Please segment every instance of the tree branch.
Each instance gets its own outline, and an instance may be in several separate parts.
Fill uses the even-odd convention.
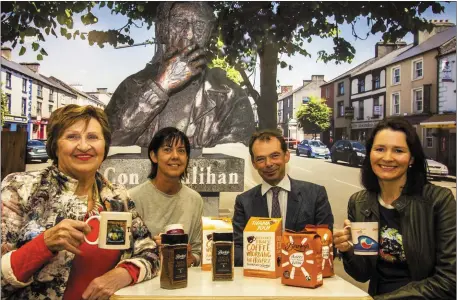
[[[260,105],[259,103],[260,95],[255,89],[252,85],[244,69],[239,63],[235,65],[235,69],[239,72],[246,86],[250,96],[254,99],[255,104],[258,106]]]

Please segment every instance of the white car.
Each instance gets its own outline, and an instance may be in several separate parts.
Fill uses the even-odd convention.
[[[428,176],[431,177],[447,177],[449,173],[447,166],[446,166],[443,164],[438,162],[431,159],[427,159],[428,171]]]

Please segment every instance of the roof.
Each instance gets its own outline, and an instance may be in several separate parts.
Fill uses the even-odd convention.
[[[436,114],[427,119],[419,124],[430,128],[438,128],[441,124],[441,126],[446,125],[451,125],[451,127],[455,128],[456,124],[456,117],[455,113],[450,113],[452,114]]]
[[[363,68],[357,72],[357,73],[353,76],[362,74],[369,71],[384,67],[390,64],[397,56],[410,49],[413,47],[413,43],[404,47],[395,50],[387,54],[386,55],[376,59],[376,61],[364,68]]]
[[[72,95],[76,96],[75,92],[72,91],[66,88],[65,86],[61,85],[59,81],[52,77],[41,76],[43,77],[47,79],[47,80],[51,82],[60,89]]]
[[[77,89],[70,86],[61,80],[53,76],[49,77],[51,80],[56,81],[61,85],[72,92],[74,94],[79,94],[84,97],[88,99],[90,99],[102,105],[105,105],[102,101],[98,100],[98,98],[92,95],[89,95]]]
[[[422,43],[414,47],[403,53],[396,58],[391,63],[399,62],[404,60],[421,54],[432,50],[438,48],[442,45],[456,36],[456,25],[448,29],[438,33],[434,35]]]
[[[362,68],[372,63],[377,59],[375,58],[371,58],[363,62],[351,69],[333,79],[329,81],[322,85],[323,86],[325,86],[338,80],[343,78],[347,76],[350,76],[361,69]]]
[[[5,67],[25,75],[31,78],[51,86],[59,88],[49,81],[43,76],[39,74],[34,72],[27,67],[15,62],[6,59],[2,59],[1,61],[1,65]]]
[[[294,90],[288,92],[283,95],[281,95],[278,99],[278,101],[286,98],[291,95],[292,95],[300,90],[310,83],[310,82],[306,84],[301,86]]]

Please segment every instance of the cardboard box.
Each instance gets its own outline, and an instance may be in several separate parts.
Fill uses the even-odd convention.
[[[215,232],[233,232],[232,222],[231,218],[223,217],[202,217],[202,248],[201,267],[203,271],[211,271],[212,267],[212,234]]]
[[[300,232],[296,233],[288,230],[284,234],[282,240],[282,275],[281,282],[287,285],[311,288],[315,288],[323,284],[322,265],[322,246],[321,237],[315,232]]]
[[[251,217],[246,226],[243,233],[243,256],[244,276],[271,278],[277,278],[281,276],[281,247],[282,225],[282,218],[267,218]]]
[[[322,243],[322,263],[323,277],[325,278],[330,277],[335,275],[333,262],[334,258],[333,238],[332,231],[327,227],[329,225],[321,224],[319,225],[306,225],[305,230],[308,231],[316,231],[316,233],[320,235]]]

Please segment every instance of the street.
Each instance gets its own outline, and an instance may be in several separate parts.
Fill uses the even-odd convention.
[[[304,156],[297,157],[293,149],[287,168],[288,174],[294,179],[307,181],[321,185],[325,187],[328,195],[335,221],[335,228],[341,228],[344,220],[347,218],[347,204],[349,199],[352,194],[362,189],[359,178],[360,174],[360,168],[354,168],[345,163],[341,162],[334,164],[329,160],[308,158]],[[244,183],[245,191],[261,183],[261,178],[253,167],[250,161],[249,151],[247,147],[241,144],[224,144],[208,149],[204,149],[203,153],[221,153],[245,159],[245,181]],[[232,217],[235,199],[239,193],[229,193],[228,192],[220,194],[220,214]],[[337,275],[352,283],[362,289],[367,290],[368,284],[356,282],[345,273],[343,269],[342,264],[338,259],[335,259],[335,268]],[[456,195],[456,185],[455,176],[448,179],[450,180],[432,181],[436,185],[447,187]],[[109,154],[140,152],[138,147],[133,146],[124,148],[112,147]],[[26,166],[26,171],[43,169],[51,163],[50,159],[47,163],[33,163]]]

